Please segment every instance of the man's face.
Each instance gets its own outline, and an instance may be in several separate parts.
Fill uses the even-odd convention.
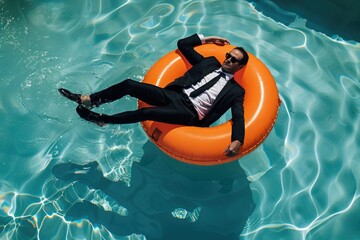
[[[222,69],[227,72],[230,73],[234,74],[235,72],[243,67],[243,65],[240,65],[239,61],[243,58],[243,55],[241,51],[237,49],[233,49],[228,53],[222,65]]]

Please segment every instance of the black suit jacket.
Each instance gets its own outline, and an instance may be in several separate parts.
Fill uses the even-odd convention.
[[[232,113],[232,134],[231,141],[238,140],[243,144],[245,131],[244,122],[244,115],[243,102],[245,91],[234,79],[228,81],[215,100],[212,108],[207,115],[199,122],[198,126],[209,126],[217,120],[230,108]],[[166,86],[167,89],[178,91],[181,89],[189,87],[199,81],[205,76],[211,72],[221,67],[221,65],[215,57],[203,57],[202,55],[195,51],[194,47],[202,44],[200,39],[197,34],[191,36],[178,41],[178,48],[180,51],[192,66],[184,75]]]

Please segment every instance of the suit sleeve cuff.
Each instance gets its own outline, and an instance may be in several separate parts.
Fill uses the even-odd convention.
[[[203,34],[197,34],[199,38],[200,39],[202,44],[205,44],[205,38]]]

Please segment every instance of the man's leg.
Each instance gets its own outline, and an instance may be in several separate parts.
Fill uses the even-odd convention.
[[[165,94],[164,89],[153,85],[139,82],[129,79],[123,81],[108,88],[90,95],[91,102],[95,105],[99,105],[105,103],[111,102],[121,98],[125,96],[125,95],[129,95],[136,98],[141,100],[151,105],[162,106],[168,104],[169,100]]]
[[[130,95],[131,96],[139,99],[151,105],[162,106],[168,104],[169,100],[164,93],[168,90],[149,84],[139,82],[129,79],[123,81],[108,88],[92,94],[90,95],[84,95],[70,92],[69,90],[62,88],[59,89],[60,94],[69,99],[75,102],[88,108],[101,105],[101,104],[111,102],[121,98],[126,95]]]
[[[142,108],[134,111],[130,111],[124,112],[109,116],[110,115],[103,115],[99,117],[100,121],[105,123],[116,124],[123,124],[134,123],[143,121],[147,120],[151,120],[161,122],[175,124],[188,125],[192,125],[194,120],[193,121],[194,115],[190,115],[186,112],[175,108],[171,103],[170,105],[158,107],[152,107]]]
[[[166,103],[165,105],[157,106],[153,107],[149,107],[138,109],[134,111],[129,111],[116,114],[110,116],[105,114],[99,114],[83,107],[79,106],[77,109],[78,114],[83,118],[89,121],[93,122],[97,124],[104,124],[108,123],[113,124],[123,124],[134,123],[147,120],[151,120],[156,121],[174,124],[189,125],[195,125],[198,121],[198,116],[196,111],[188,100],[179,94],[175,92],[169,91],[165,89],[158,88],[161,96],[162,101],[157,103],[163,104]],[[138,96],[140,100],[144,101],[148,100],[148,103],[155,102],[147,99],[152,95],[149,91],[145,96]],[[133,92],[132,95],[137,96]],[[140,91],[137,91],[138,94]]]

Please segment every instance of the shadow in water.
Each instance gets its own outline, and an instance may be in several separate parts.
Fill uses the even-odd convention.
[[[144,155],[140,163],[133,163],[130,188],[121,182],[113,182],[104,178],[98,164],[94,162],[81,166],[70,163],[65,163],[54,166],[53,171],[54,175],[61,179],[69,181],[79,181],[95,189],[100,189],[127,209],[127,215],[123,216],[110,211],[106,211],[93,203],[85,201],[74,204],[66,213],[66,219],[73,220],[84,218],[95,224],[101,224],[114,234],[118,235],[143,234],[149,239],[238,239],[248,218],[255,208],[249,184],[244,171],[240,167],[238,163],[234,162],[222,165],[205,167],[186,164],[174,160],[168,157],[149,141],[144,147]]]

